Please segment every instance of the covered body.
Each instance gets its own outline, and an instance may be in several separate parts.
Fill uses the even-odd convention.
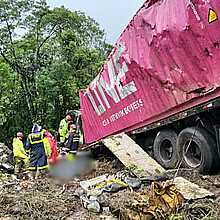
[[[130,131],[165,118],[192,107],[220,96],[220,86],[220,23],[218,18],[220,15],[220,0],[181,0],[177,1],[169,0],[151,0],[144,3],[122,34],[113,49],[105,64],[102,72],[93,80],[88,88],[80,91],[80,97],[83,127],[86,143],[90,143],[112,134]]]

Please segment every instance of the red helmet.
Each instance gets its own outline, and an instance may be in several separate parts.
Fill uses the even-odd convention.
[[[70,121],[71,120],[71,116],[69,115],[67,115],[65,119],[67,120],[65,121]]]
[[[23,134],[20,132],[18,132],[17,135],[17,137],[19,137],[23,138]]]
[[[76,129],[76,125],[75,124],[71,124],[70,127],[70,129]]]

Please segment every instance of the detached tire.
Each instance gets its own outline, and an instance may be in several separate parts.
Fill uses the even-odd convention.
[[[178,137],[177,144],[178,149],[180,157],[182,158],[182,165],[185,167],[198,170],[199,173],[203,174],[207,174],[214,170],[217,166],[219,158],[218,159],[218,154],[215,141],[214,140],[210,133],[203,128],[199,128],[191,127],[192,128],[187,128],[181,131]]]
[[[179,163],[179,159],[178,152],[176,145],[177,141],[177,134],[173,130],[167,129],[165,130],[163,130],[158,133],[154,141],[154,145],[153,148],[154,152],[154,156],[158,163],[159,163],[166,169],[170,169],[175,168],[177,167]]]

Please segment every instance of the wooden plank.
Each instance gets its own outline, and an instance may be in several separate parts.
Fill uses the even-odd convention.
[[[148,176],[155,177],[161,176],[165,173],[165,169],[160,165],[152,158],[137,144],[127,135],[124,132],[120,134],[109,137],[106,138],[102,140],[105,146],[110,149],[119,160],[127,167],[135,167],[135,173],[140,176],[143,177]]]

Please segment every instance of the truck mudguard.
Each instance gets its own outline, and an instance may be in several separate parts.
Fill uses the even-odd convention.
[[[103,70],[90,84],[88,88],[79,92],[82,115],[82,119],[85,138],[86,143],[91,143],[109,135],[121,132],[126,132],[159,120],[212,99],[219,97],[220,93],[220,16],[220,0],[151,0],[145,2],[135,15],[124,31],[121,35],[104,65]]]

